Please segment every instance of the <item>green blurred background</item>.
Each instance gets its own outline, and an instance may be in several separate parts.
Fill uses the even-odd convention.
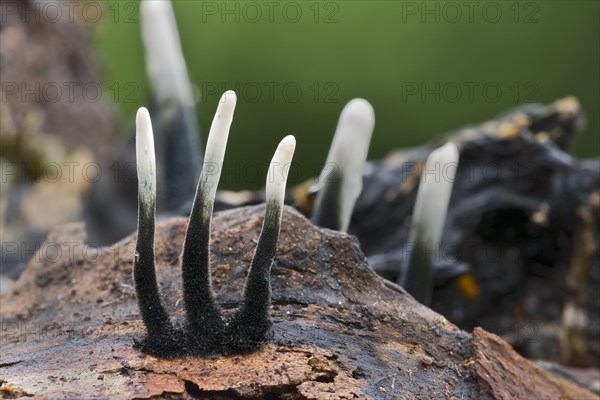
[[[204,142],[221,92],[230,88],[238,91],[238,104],[228,146],[222,188],[236,189],[261,187],[265,177],[243,172],[247,166],[268,163],[279,139],[290,132],[297,136],[298,144],[295,159],[294,183],[318,173],[325,159],[340,112],[346,102],[355,97],[364,97],[373,104],[376,115],[376,127],[368,158],[382,158],[390,149],[418,145],[443,132],[488,119],[508,108],[527,102],[549,103],[560,97],[574,95],[580,100],[588,116],[588,128],[573,142],[573,153],[581,157],[600,156],[599,114],[600,104],[600,1],[538,1],[441,2],[437,1],[238,2],[173,1],[190,78],[197,87],[199,119]],[[137,3],[112,1],[108,5],[107,16],[97,34],[97,42],[106,70],[106,85],[123,116],[123,136],[132,134],[134,110],[150,101],[140,34]]]

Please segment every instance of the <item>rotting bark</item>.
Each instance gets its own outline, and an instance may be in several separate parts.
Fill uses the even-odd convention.
[[[566,363],[581,366],[597,365],[600,352],[600,341],[598,337],[598,331],[600,324],[600,295],[599,291],[600,277],[598,273],[600,269],[600,233],[598,228],[600,209],[600,192],[596,191],[590,197],[589,205],[581,205],[577,211],[579,225],[574,240],[575,247],[566,276],[567,293],[563,310],[560,337],[562,354],[560,359]]]
[[[364,171],[362,192],[355,206],[349,232],[356,235],[372,269],[386,278],[396,282],[414,251],[414,244],[410,243],[411,219],[420,182],[427,179],[448,179],[448,172],[441,169],[424,171],[425,160],[434,149],[449,140],[458,145],[460,159],[439,251],[434,257],[435,279],[431,307],[465,330],[480,326],[501,336],[527,358],[548,360],[579,367],[597,368],[600,363],[600,293],[600,225],[597,217],[600,204],[600,158],[581,160],[575,158],[566,151],[571,141],[585,126],[586,115],[575,97],[565,97],[548,105],[530,104],[519,106],[481,124],[466,126],[416,148],[392,150],[384,159],[370,162]],[[289,191],[288,202],[309,217],[314,207],[315,181],[311,180]],[[263,192],[221,193],[217,197],[216,209],[264,202]]]
[[[475,328],[473,332],[475,355],[478,361],[475,367],[476,374],[480,382],[489,387],[489,393],[496,399],[508,400],[513,399],[560,399],[571,398],[586,399],[592,397],[583,390],[576,390],[572,387],[567,387],[560,384],[554,385],[559,378],[552,374],[542,373],[544,371],[532,362],[523,363],[519,361],[523,359],[504,341],[497,336],[479,328]]]
[[[596,398],[593,394],[544,371],[515,353],[504,341],[480,329],[474,336],[457,328],[440,315],[418,303],[397,286],[372,273],[353,236],[315,227],[291,208],[286,208],[272,275],[272,339],[263,349],[245,356],[185,357],[167,361],[144,355],[133,348],[133,340],[143,334],[131,279],[135,239],[133,235],[113,246],[94,250],[84,247],[84,227],[80,224],[63,225],[54,231],[11,290],[1,297],[2,343],[0,370],[3,397],[34,396],[41,398],[169,398],[232,399],[416,399],[455,398],[504,399],[506,392],[519,398],[531,398],[531,382],[536,382],[535,393],[538,398],[556,398],[557,392],[567,399]],[[262,222],[263,205],[216,213],[212,226],[212,276],[218,302],[227,313],[237,306]],[[158,224],[156,235],[157,275],[166,306],[177,324],[183,319],[179,259],[187,220],[175,217]]]
[[[460,159],[439,251],[434,258],[436,285],[433,291],[432,308],[462,328],[469,330],[479,326],[499,334],[527,358],[551,360],[575,366],[597,368],[600,362],[600,297],[597,289],[600,282],[599,246],[600,228],[597,216],[600,205],[600,159],[578,160],[566,152],[566,147],[585,124],[583,109],[574,97],[566,97],[548,105],[523,105],[482,124],[464,127],[424,146],[413,149],[395,151],[382,160],[374,162],[365,174],[363,191],[356,205],[349,232],[357,236],[372,268],[385,277],[395,280],[411,254],[409,221],[414,208],[418,185],[426,179],[446,179],[443,171],[424,171],[424,161],[434,148],[448,140],[456,143],[460,152]]]

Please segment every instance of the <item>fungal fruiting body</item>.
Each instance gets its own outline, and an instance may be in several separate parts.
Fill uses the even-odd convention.
[[[205,161],[198,184],[192,212],[188,225],[181,259],[185,321],[182,328],[174,328],[162,303],[157,284],[154,259],[154,233],[156,194],[156,173],[154,159],[154,148],[150,118],[146,109],[142,108],[138,111],[137,126],[137,150],[139,189],[138,235],[134,268],[135,287],[140,311],[146,330],[146,337],[136,345],[144,351],[155,355],[169,357],[181,354],[209,355],[215,353],[242,353],[251,351],[259,347],[265,342],[270,325],[269,308],[271,299],[270,272],[279,236],[286,182],[295,147],[294,136],[287,136],[280,143],[272,160],[267,179],[265,218],[249,271],[239,308],[228,322],[223,318],[211,287],[209,256],[210,224],[228,136],[236,101],[235,92],[229,91],[223,95],[212,124],[206,148]]]
[[[340,116],[338,124],[329,152],[325,166],[321,172],[317,186],[318,193],[316,198],[315,207],[311,216],[311,221],[316,225],[340,231],[347,231],[356,200],[362,189],[362,170],[366,160],[375,122],[374,111],[369,102],[363,99],[354,99],[347,104]]]
[[[215,347],[214,341],[219,341],[224,331],[224,324],[214,298],[211,287],[209,260],[209,246],[210,228],[215,198],[222,167],[229,132],[237,99],[234,92],[228,91],[222,96],[212,123],[206,147],[204,162],[197,189],[188,226],[181,260],[184,304],[186,311],[186,328],[191,347],[202,353]]]
[[[188,74],[180,43],[180,39],[174,14],[170,0],[157,1],[153,0],[143,0],[140,4],[142,38],[145,50],[145,63],[154,94],[159,102],[177,102],[183,105],[194,106],[192,86],[189,81]]]
[[[192,86],[189,79],[172,6],[170,0],[143,0],[140,5],[142,39],[145,51],[145,63],[156,107],[152,109],[155,126],[164,145],[162,149],[166,160],[164,164],[166,180],[166,210],[175,211],[186,201],[193,197],[201,160],[200,156],[199,131]]]
[[[147,329],[147,335],[145,340],[137,344],[142,348],[155,348],[160,351],[162,349],[168,352],[172,351],[175,345],[175,331],[164,307],[159,292],[155,272],[154,249],[155,216],[156,204],[156,173],[154,143],[151,121],[148,111],[144,108],[139,108],[136,118],[136,151],[138,182],[138,232],[134,265],[134,284],[143,321]]]
[[[401,276],[400,283],[415,299],[427,305],[431,300],[433,285],[433,259],[437,254],[446,218],[447,211],[458,165],[459,157],[458,149],[454,143],[450,142],[432,152],[427,159],[417,194],[411,222],[411,231],[408,244],[410,246],[408,262]]]
[[[279,236],[285,194],[286,182],[296,144],[294,137],[290,135],[284,138],[280,143],[272,159],[266,184],[266,207],[265,216],[258,243],[247,278],[241,305],[228,325],[228,337],[230,341],[230,347],[238,352],[245,352],[257,347],[264,339],[271,324],[269,316],[269,307],[271,299],[270,278],[271,268]]]

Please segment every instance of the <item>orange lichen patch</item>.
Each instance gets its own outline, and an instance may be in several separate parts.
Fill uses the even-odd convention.
[[[538,143],[544,143],[549,141],[550,140],[551,140],[550,136],[547,132],[543,131],[542,131],[535,134],[535,138]]]
[[[515,126],[519,128],[524,128],[528,127],[531,123],[531,118],[525,114],[516,114],[516,115],[512,117],[512,121]]]
[[[391,187],[385,192],[384,196],[387,201],[392,201],[397,197],[406,195],[417,188],[419,184],[423,171],[425,167],[425,161],[420,161],[412,165],[413,170],[407,171],[405,179],[401,182],[400,186],[395,187]]]
[[[10,384],[2,383],[2,385],[0,387],[0,394],[10,394],[14,393],[16,389],[11,385]]]
[[[455,284],[460,294],[464,297],[470,300],[477,299],[480,295],[479,286],[475,277],[471,274],[466,274],[461,276],[456,280]]]
[[[503,123],[498,129],[496,133],[498,137],[500,137],[506,139],[510,139],[518,137],[520,133],[520,128],[517,124],[511,123]]]
[[[569,96],[558,100],[553,103],[553,105],[556,109],[563,117],[568,118],[577,113],[580,112],[581,106],[578,100],[573,96]]]
[[[295,203],[296,207],[302,214],[306,216],[310,216],[314,207],[316,196],[316,192],[311,190],[315,183],[315,179],[310,179],[293,188],[293,196]]]
[[[0,380],[0,397],[4,399],[14,399],[28,397],[32,397],[31,393],[28,393],[21,388],[10,384]]]

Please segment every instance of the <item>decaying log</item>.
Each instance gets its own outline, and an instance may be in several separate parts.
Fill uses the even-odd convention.
[[[545,359],[583,367],[597,367],[600,360],[600,302],[597,289],[600,282],[600,227],[597,216],[600,205],[600,158],[579,161],[565,150],[575,134],[583,128],[585,118],[579,102],[568,96],[549,105],[527,105],[516,108],[488,122],[462,128],[420,148],[394,151],[383,160],[372,163],[364,178],[364,188],[355,208],[349,232],[357,236],[372,268],[382,275],[394,280],[408,260],[410,221],[419,182],[429,179],[444,179],[445,171],[423,171],[424,160],[440,142],[451,141],[458,144],[460,159],[439,252],[435,256],[436,286],[433,293],[432,308],[463,328],[470,330],[478,326],[499,334],[527,357]]]
[[[568,153],[567,149],[574,136],[585,127],[585,117],[581,106],[575,97],[565,97],[548,105],[530,104],[516,107],[489,121],[464,127],[417,148],[395,150],[382,160],[370,162],[364,171],[362,192],[355,207],[349,231],[357,237],[371,267],[382,276],[395,282],[408,262],[412,246],[409,242],[410,222],[420,181],[447,179],[448,173],[442,169],[423,171],[426,157],[440,144],[449,141],[456,143],[460,152],[460,160],[439,252],[434,258],[436,287],[433,292],[432,308],[463,329],[471,330],[478,325],[501,336],[528,358],[551,360],[569,365],[594,368],[600,364],[600,297],[597,289],[600,284],[600,225],[597,220],[600,204],[600,158],[579,161]],[[314,180],[290,191],[288,202],[309,217],[314,205]],[[217,208],[253,204],[264,200],[261,192],[221,193]]]
[[[271,341],[260,350],[244,356],[185,357],[169,360],[146,356],[133,348],[133,341],[143,335],[131,280],[135,239],[133,235],[110,247],[97,249],[86,248],[83,224],[72,224],[56,228],[17,282],[1,299],[2,343],[0,378],[4,398],[34,396],[41,398],[149,398],[252,399],[398,399],[472,398],[485,399],[534,398],[593,399],[596,395],[548,373],[521,357],[499,338],[478,328],[472,335],[457,328],[440,315],[413,300],[401,288],[377,276],[366,264],[366,259],[352,236],[315,227],[293,209],[286,208],[272,276],[273,297],[271,311],[273,322]],[[212,226],[212,275],[218,303],[229,313],[238,303],[264,212],[263,205],[215,213]],[[156,236],[157,275],[166,307],[177,324],[183,319],[179,259],[186,226],[184,218],[172,218],[158,224]]]

